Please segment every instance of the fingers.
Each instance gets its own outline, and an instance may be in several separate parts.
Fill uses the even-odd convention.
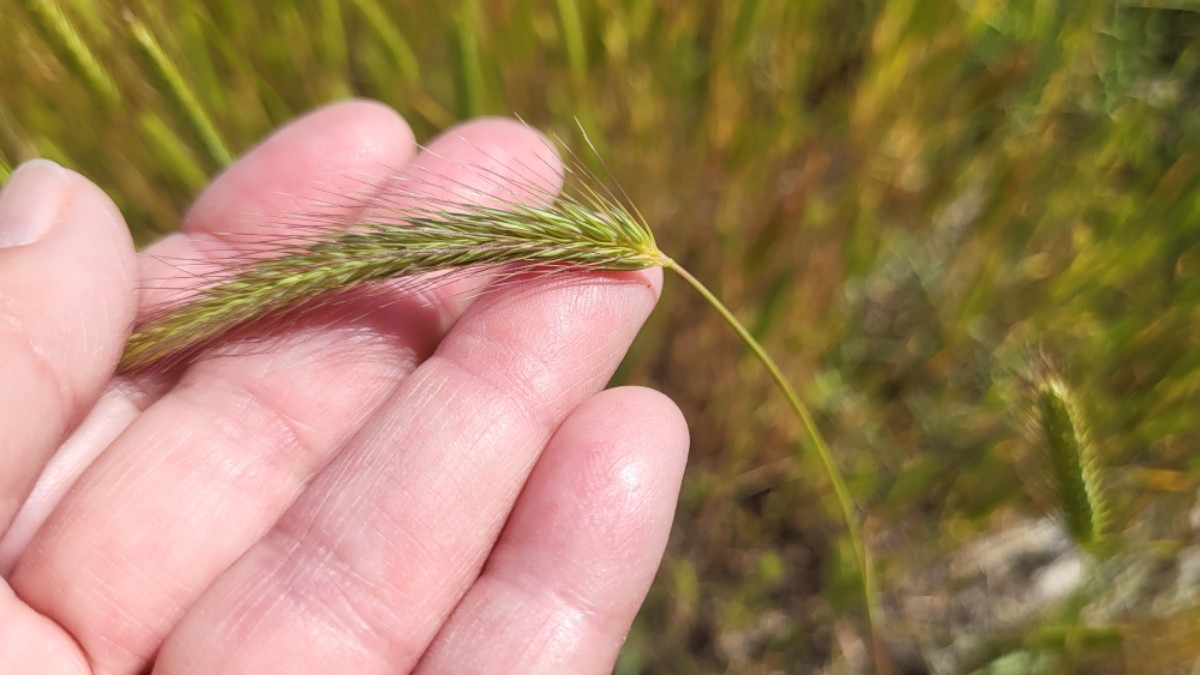
[[[0,673],[36,673],[48,675],[89,675],[92,671],[86,657],[68,634],[50,620],[34,611],[12,592],[8,584],[0,579],[0,623],[4,628],[0,633]]]
[[[578,407],[555,433],[526,486],[483,572],[457,607],[418,669],[418,673],[610,673],[631,623],[651,583],[665,549],[684,468],[688,443],[686,424],[677,408],[666,397],[647,389],[627,388],[604,391]]]
[[[319,672],[392,673],[411,669],[479,572],[524,482],[552,433],[572,409],[604,385],[655,302],[662,274],[654,271],[606,275],[572,273],[509,286],[485,295],[470,307],[433,356],[407,379],[342,453],[319,476],[267,537],[243,556],[198,602],[165,646],[159,661],[160,672]]]
[[[108,389],[45,465],[32,490],[20,508],[7,531],[0,538],[0,576],[8,577],[22,553],[53,510],[78,478],[104,449],[128,427],[141,412],[136,403],[120,389]]]
[[[192,529],[182,523],[205,504],[206,468],[221,462],[219,453],[200,454],[220,434],[223,411],[215,410],[215,419],[205,421],[209,433],[198,431],[197,410],[169,421],[170,405],[162,404],[152,416],[143,416],[115,443],[108,432],[117,414],[84,426],[88,438],[73,437],[67,445],[72,451],[81,444],[98,453],[94,440],[108,447],[54,515],[55,527],[39,529],[38,561],[19,560],[11,579],[16,591],[42,611],[52,611],[55,603],[65,601],[73,618],[85,648],[97,653],[100,665],[123,660],[143,662],[173,621],[147,612],[147,606],[125,607],[128,600],[142,600],[150,607],[186,599],[191,581],[184,570],[177,583],[166,583],[155,592],[129,589],[147,580],[142,571],[166,560],[156,549],[165,529],[177,535],[210,536],[225,545],[238,545],[213,527]],[[351,102],[321,110],[281,129],[225,172],[198,200],[185,224],[186,232],[158,242],[140,261],[151,292],[142,292],[148,302],[174,278],[194,283],[194,267],[177,268],[178,260],[203,260],[206,253],[219,251],[226,257],[233,252],[219,237],[277,230],[274,219],[295,208],[295,201],[317,197],[314,191],[329,188],[360,189],[361,183],[350,175],[376,170],[389,162],[406,163],[416,151],[410,129],[395,113],[373,103]],[[223,553],[218,546],[213,558],[206,558],[194,546],[181,550],[179,559],[223,567],[237,553]],[[98,407],[127,408],[125,388],[112,389]],[[193,503],[187,490],[179,490],[180,476],[194,476],[187,484],[203,498]],[[79,604],[58,595],[61,588],[74,588]],[[281,470],[291,471],[279,454],[264,453],[263,463],[278,457]],[[244,491],[256,492],[249,478],[232,484]],[[234,412],[223,417],[246,423],[252,415]],[[213,516],[241,524],[239,517],[225,513]],[[170,448],[183,446],[194,453],[171,453]],[[91,571],[96,575],[86,584],[77,581]],[[121,645],[127,631],[139,639]],[[76,464],[60,473],[83,470]],[[247,453],[262,449],[262,445],[250,445]],[[229,462],[231,473],[243,466]],[[53,598],[40,607],[38,599]]]
[[[457,310],[428,293],[424,298],[384,297],[382,307],[354,299],[333,308],[325,321],[298,327],[265,350],[255,344],[238,355],[203,360],[190,369],[178,386],[158,400],[93,465],[59,507],[15,569],[12,583],[32,604],[69,628],[101,670],[125,673],[143,668],[182,612],[209,582],[267,530],[326,462],[437,341]],[[364,118],[338,106],[300,121],[280,132],[244,160],[253,172],[234,167],[213,186],[218,200],[245,194],[260,200],[258,208],[295,208],[290,198],[278,203],[261,196],[263,176],[288,176],[288,171],[271,163],[307,161],[325,189],[338,178],[321,173],[330,167],[321,152],[282,152],[276,146],[298,139],[317,149],[340,143],[358,144],[363,151],[347,155],[365,164],[338,167],[339,175],[377,174],[385,151],[404,158],[412,137],[392,113],[382,117],[372,105]],[[520,125],[487,122],[464,127],[412,162],[436,176],[441,165],[449,176],[490,148],[511,159],[545,152],[544,142]],[[237,218],[208,203],[207,192],[189,217],[187,228],[204,251],[205,233]],[[243,231],[270,226],[273,214],[265,211]],[[227,184],[242,179],[259,187],[247,190]],[[168,245],[179,247],[189,240],[179,236]],[[237,238],[221,245],[226,254]]]
[[[179,290],[193,291],[208,273],[218,271],[257,242],[287,234],[283,222],[304,202],[326,201],[330,194],[345,194],[349,198],[325,209],[329,217],[347,216],[362,208],[357,200],[371,198],[373,188],[360,178],[383,167],[404,165],[415,152],[412,132],[395,112],[379,104],[353,100],[324,108],[281,129],[219,176],[196,202],[181,228],[182,232],[158,241],[139,257],[141,310],[145,314],[165,300],[180,298]],[[0,540],[0,571],[8,573],[31,538],[85,469],[164,388],[155,378],[141,377],[106,392],[48,465],[7,533]]]
[[[0,373],[4,373],[0,394],[0,533],[4,532],[59,442],[92,404],[110,377],[134,316],[135,260],[129,233],[116,207],[101,191],[84,178],[45,160],[27,162],[12,175],[0,196]]]
[[[326,107],[281,129],[219,176],[200,197],[181,226],[181,232],[158,241],[139,257],[141,313],[151,312],[158,303],[183,296],[211,273],[217,271],[258,242],[287,234],[283,223],[304,203],[330,200],[332,194],[345,194],[348,198],[324,209],[329,217],[345,216],[362,208],[356,199],[369,199],[375,189],[361,177],[389,166],[403,166],[415,152],[412,132],[394,111],[376,103],[353,101]],[[137,378],[135,386],[115,388],[105,393],[92,412],[49,463],[10,529],[0,541],[0,571],[7,573],[45,519],[86,468],[163,389],[154,378]]]

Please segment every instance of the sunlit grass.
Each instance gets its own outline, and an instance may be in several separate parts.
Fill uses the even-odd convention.
[[[143,242],[170,229],[206,177],[276,125],[318,104],[351,94],[379,98],[402,110],[422,138],[468,114],[512,114],[570,139],[578,119],[667,250],[741,312],[809,404],[845,474],[879,560],[887,642],[930,663],[953,657],[934,648],[958,638],[986,645],[951,662],[959,667],[1022,663],[1039,673],[1128,661],[1151,636],[1195,635],[1194,592],[1174,570],[1193,545],[1187,517],[1197,494],[1200,284],[1200,14],[1185,3],[842,2],[585,0],[437,3],[361,0],[273,3],[270,11],[242,3],[86,3],[73,0],[0,0],[8,41],[0,53],[0,173],[31,156],[47,155],[91,176],[114,195]],[[850,671],[867,667],[856,573],[831,494],[813,458],[794,445],[802,430],[735,340],[698,300],[671,288],[618,377],[662,388],[684,405],[696,443],[668,559],[623,657],[620,672],[801,672],[827,664]],[[1117,549],[1104,564],[1089,565],[1077,592],[1005,624],[911,615],[913,595],[993,611],[1018,587],[993,586],[984,601],[949,570],[982,541],[1021,528],[1054,508],[1030,496],[1037,450],[1022,440],[1013,384],[1035,345],[1059,364],[1110,490],[1108,533]],[[156,69],[137,28],[142,25],[179,76],[177,90]],[[1172,640],[1172,664],[1198,656]],[[1158,568],[1154,580],[1131,573]]]

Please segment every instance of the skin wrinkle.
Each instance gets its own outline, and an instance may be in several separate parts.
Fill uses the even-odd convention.
[[[438,475],[475,475],[471,467],[495,456],[490,448],[507,448],[506,455],[523,456],[542,441],[548,430],[525,442],[513,442],[540,422],[528,415],[521,404],[484,381],[454,389],[451,400],[456,400],[472,391],[480,391],[471,398],[480,402],[467,408],[476,410],[476,419],[487,419],[486,423],[478,425],[480,432],[470,441],[462,439],[467,430],[441,411],[451,408],[448,400],[422,396],[408,399],[419,403],[412,418],[421,420],[423,425],[444,431],[437,436],[456,436],[458,440],[453,450],[446,453],[435,471],[424,469],[412,472],[406,461],[408,454],[401,451],[400,459],[384,465],[374,476],[373,484],[400,486],[389,499],[375,509],[375,514],[392,524],[380,528],[389,531],[405,531],[394,524],[403,523],[408,527],[425,524],[427,530],[420,535],[430,541],[437,541],[438,522],[420,523],[407,518],[407,503],[421,503],[420,493],[437,499],[429,510],[435,513],[452,513],[459,503],[472,497],[470,485],[461,486],[463,492],[457,493],[435,481]],[[454,381],[473,376],[454,362],[431,360],[415,377],[411,391],[421,392],[424,383]],[[404,432],[389,445],[403,448],[408,442]],[[448,552],[438,551],[426,559],[446,559]],[[416,532],[405,535],[419,540]],[[519,473],[527,472],[529,466],[522,466]],[[430,478],[436,487],[424,483]],[[380,448],[390,444],[379,442]]]
[[[409,437],[408,426],[415,420],[420,420],[421,427],[427,430],[464,431],[456,420],[442,414],[443,408],[455,406],[466,388],[445,389],[445,382],[455,381],[458,376],[469,376],[449,360],[433,357],[414,374],[400,400],[394,401],[394,405],[413,412],[405,417],[389,417],[384,424],[375,424],[366,436],[360,436],[358,442],[370,450],[360,460],[379,467],[371,481],[372,485],[403,485],[421,476],[411,472],[403,448]],[[500,432],[518,424],[528,414],[513,402],[509,402],[500,411],[487,415],[492,421],[484,426],[484,431],[444,455],[446,462],[463,462],[464,470],[469,470],[468,462],[477,456],[486,455],[469,448],[490,447],[503,442]],[[485,396],[483,404],[471,406],[481,416],[497,402]],[[442,470],[450,473],[463,472],[452,466],[443,465]],[[482,386],[494,391],[490,384],[480,382]]]
[[[484,402],[468,407],[477,411],[496,410],[488,413],[479,412],[477,417],[490,419],[472,439],[465,438],[463,430],[455,425],[453,420],[447,419],[443,427],[459,438],[440,466],[438,474],[467,476],[497,472],[496,460],[502,461],[507,466],[504,470],[505,475],[526,476],[532,468],[551,430],[544,420],[534,417],[515,399],[500,390],[488,389],[497,392],[496,396],[484,395]],[[478,487],[470,483],[443,485],[432,479],[434,489],[424,490],[428,494],[437,495],[438,501],[446,505],[441,509],[429,509],[436,513],[453,513],[459,503],[470,503]],[[507,515],[498,514],[486,520],[476,520],[476,532],[499,532]],[[522,487],[519,480],[505,485],[504,493],[495,495],[496,501],[507,504],[514,503]],[[472,559],[469,566],[474,568],[480,560]],[[503,454],[497,455],[493,448],[503,448]],[[514,464],[513,458],[523,458],[521,464]],[[397,511],[396,518],[403,519],[403,511]],[[418,491],[424,487],[419,481],[415,486]]]
[[[276,537],[280,547],[278,555],[266,556],[267,561],[273,559],[279,561],[266,572],[250,578],[251,586],[238,598],[238,605],[231,613],[236,619],[227,625],[226,635],[232,640],[249,633],[258,633],[255,627],[267,625],[267,617],[280,615],[306,617],[312,606],[314,570],[336,571],[338,566],[327,564],[334,554],[332,549],[325,549],[326,559],[315,566],[298,564],[303,549],[298,541],[289,541]],[[375,656],[362,640],[350,640],[346,631],[330,630],[330,624],[322,623],[315,631],[320,635],[335,638],[333,642],[351,648],[354,652],[368,656]],[[344,593],[345,589],[336,583],[322,584],[320,588],[330,588],[335,595]],[[280,581],[286,592],[278,593]],[[358,635],[367,635],[366,631],[359,631]],[[324,618],[324,612],[315,614]]]
[[[536,430],[538,434],[530,441],[531,445],[548,436],[556,422],[548,415],[536,415],[538,407],[525,397],[523,389],[511,390],[490,373],[492,367],[476,368],[467,365],[470,361],[436,354],[426,365],[423,381],[461,382],[462,384],[439,399],[427,398],[422,407],[437,404],[447,408],[468,396],[481,401],[470,408],[477,410],[477,416],[489,419],[474,438],[465,438],[462,447],[495,447],[509,440],[506,432]],[[443,429],[463,431],[454,419],[446,417]],[[473,456],[474,452],[461,452],[458,456]],[[434,419],[442,419],[442,415],[430,415]],[[505,350],[511,353],[511,349],[505,345]]]
[[[238,390],[244,390],[256,407],[272,416],[277,416],[285,429],[290,431],[289,435],[295,439],[296,443],[273,443],[273,447],[286,448],[289,444],[300,448],[295,450],[280,450],[264,454],[269,457],[282,457],[275,463],[285,467],[293,456],[308,457],[314,457],[319,455],[311,447],[313,442],[308,435],[300,430],[306,426],[301,422],[283,412],[281,405],[267,402],[263,397],[254,391],[255,387],[242,387],[228,377],[220,377],[221,380]],[[307,473],[307,466],[306,471],[296,472],[298,485]],[[222,369],[213,369],[220,373],[226,372]],[[257,425],[239,424],[244,427]]]
[[[563,589],[547,583],[542,573],[544,569],[555,568],[555,574],[575,581],[590,580],[596,575],[592,561],[575,559],[576,551],[549,552],[542,548],[540,563],[546,563],[543,569],[534,570],[524,566],[506,566],[505,572],[494,577],[499,583],[511,586],[527,597],[542,597],[552,599],[552,605],[595,619],[603,617],[607,614],[597,602],[587,600],[587,596],[595,595],[599,598],[608,599],[603,595],[594,592],[602,589],[590,585],[586,588],[575,587],[577,591],[568,593]],[[564,569],[575,570],[571,573],[563,573]]]
[[[99,632],[98,639],[84,640],[66,624],[56,621],[59,626],[79,644],[91,666],[90,671],[94,673],[112,672],[101,668],[102,661],[99,656],[104,654],[104,660],[110,659],[114,653],[136,659],[150,659],[153,655],[153,650],[130,649],[130,645],[137,645],[139,641],[129,639],[129,636],[139,635],[156,628],[132,615],[115,600],[112,593],[108,592],[103,595],[106,610],[104,614],[109,623],[104,631]],[[113,590],[101,578],[88,574],[94,579],[107,591]],[[94,638],[96,631],[88,631]],[[86,647],[91,642],[92,648]],[[117,625],[119,629],[114,630]]]
[[[306,555],[306,560],[318,562],[307,567],[299,582],[288,586],[294,589],[303,587],[306,591],[292,596],[303,616],[320,617],[322,632],[335,637],[338,643],[349,646],[359,654],[371,656],[384,654],[385,641],[373,627],[383,623],[397,624],[394,608],[382,600],[383,593],[370,593],[354,592],[372,588],[373,581],[358,574],[354,562],[339,554],[339,546],[324,549],[325,555],[318,558]],[[329,593],[311,594],[311,578],[320,574],[328,580],[320,586]],[[391,617],[394,621],[380,621],[386,617]],[[315,607],[315,611],[305,611]]]
[[[14,353],[22,355],[12,361],[29,364],[38,375],[34,381],[51,383],[51,386],[42,388],[49,393],[53,401],[52,407],[57,413],[57,421],[54,427],[64,432],[69,422],[68,411],[73,409],[75,402],[79,400],[78,392],[66,384],[57,368],[52,364],[31,333],[28,326],[18,318],[17,314],[6,307],[0,307],[0,344],[9,343],[4,348],[10,359]],[[8,341],[3,336],[9,336]]]
[[[563,667],[547,670],[546,656],[555,655],[555,643],[561,644],[566,631],[554,625],[558,618],[557,614],[544,612],[533,599],[512,589],[494,584],[494,580],[486,580],[489,592],[498,592],[502,595],[494,605],[489,605],[479,612],[472,612],[473,618],[466,624],[456,624],[452,629],[456,641],[466,640],[466,644],[476,644],[475,636],[493,635],[500,650],[494,651],[465,649],[457,654],[452,669],[448,669],[438,647],[426,655],[414,670],[422,675],[433,673],[546,672],[573,672]],[[536,623],[532,625],[519,619],[536,615]],[[476,605],[470,604],[465,607],[460,604],[458,611],[471,611]],[[505,609],[503,618],[496,611],[502,607]],[[507,621],[508,616],[517,617],[517,621]]]
[[[390,566],[385,563],[389,560],[403,560],[408,558],[446,561],[444,569],[463,563],[462,559],[454,554],[447,546],[441,545],[437,537],[440,524],[436,522],[414,521],[411,527],[404,528],[396,527],[394,523],[374,520],[364,524],[365,528],[370,530],[370,535],[383,544],[379,548],[379,557],[385,562],[378,566],[382,573],[378,574],[380,581],[372,585],[378,589],[388,589],[411,600],[411,594],[401,585],[384,582],[392,578]],[[414,494],[417,490],[401,488],[396,491],[403,497],[397,502],[406,503],[415,501]],[[425,586],[426,591],[442,590],[440,586]],[[446,506],[453,508],[454,504],[447,503]]]
[[[516,660],[509,665],[513,672],[550,672],[549,667],[556,666],[555,671],[564,673],[568,664],[564,663],[563,654],[571,652],[570,646],[580,644],[580,637],[587,634],[587,629],[591,621],[568,608],[563,608],[567,611],[557,610],[544,613],[544,617],[531,635],[524,637],[521,652]],[[487,662],[480,658],[480,666],[486,668]],[[552,656],[550,662],[546,661],[546,656]]]
[[[332,616],[341,620],[331,624],[326,620],[321,633],[332,638],[335,643],[348,648],[353,653],[384,666],[388,664],[385,639],[372,629],[370,621],[366,613],[361,611],[358,605],[351,601],[348,592],[341,602],[330,602],[325,605],[331,611],[317,612],[314,616],[327,617]],[[334,590],[342,590],[336,586]]]
[[[588,316],[594,326],[620,325],[620,310],[605,301],[612,283],[623,284],[638,283],[642,276],[625,273],[590,273],[584,281],[568,280],[572,291],[571,295],[555,308],[553,326],[568,327],[562,332],[569,332],[569,326],[577,322],[579,316]],[[591,375],[603,375],[602,379],[608,379],[611,375],[602,364],[609,363],[617,348],[607,339],[591,339],[593,347],[585,353],[583,358],[575,357],[584,363],[593,364]],[[561,341],[556,343],[545,341],[547,345],[541,363],[553,362],[556,355],[569,352],[579,348],[576,344]],[[532,396],[537,396],[537,387],[530,387]],[[654,293],[653,286],[646,285],[647,290]],[[582,386],[583,377],[577,381]],[[572,393],[580,393],[573,389]]]
[[[518,357],[505,362],[510,366],[503,375],[496,375],[491,368],[478,368],[468,373],[473,379],[499,391],[509,390],[519,395],[518,402],[534,410],[541,408],[536,402],[545,398],[545,392],[556,391],[563,376],[549,365],[554,355],[566,352],[575,338],[567,338],[583,316],[592,319],[598,306],[604,307],[596,288],[589,292],[577,291],[569,312],[556,311],[546,331],[534,343],[540,347],[536,353],[518,352],[507,345],[523,341],[517,340],[511,342],[508,337],[512,324],[521,319],[508,319],[499,327],[490,322],[469,331],[463,330],[456,334],[455,349],[459,349],[459,342],[466,341],[463,363],[474,363],[472,355],[483,344],[494,350],[498,345]],[[558,419],[567,412],[559,406],[545,409],[540,420],[540,427],[551,429],[557,425]],[[613,340],[597,337],[594,332],[588,339],[607,345]],[[586,289],[591,285],[584,281],[577,288]],[[516,371],[510,367],[514,363],[520,366]],[[607,347],[606,354],[611,354],[612,347]],[[605,325],[594,321],[588,321],[594,325]],[[573,378],[571,386],[581,380]],[[495,310],[503,313],[503,305]]]
[[[266,584],[279,583],[273,589],[284,591],[270,602],[275,604],[284,602],[300,614],[315,619],[319,616],[321,633],[328,633],[331,626],[357,627],[351,634],[341,637],[337,642],[353,646],[355,650],[370,653],[382,653],[380,638],[385,634],[392,638],[402,634],[405,619],[404,608],[419,605],[419,600],[409,595],[404,587],[384,583],[385,576],[373,578],[362,573],[363,558],[358,552],[350,553],[341,536],[326,542],[321,530],[316,531],[304,538],[303,543],[286,544],[289,552],[269,574],[256,575]],[[262,554],[269,559],[273,557],[271,550],[280,551],[277,544]],[[412,544],[416,547],[423,547],[418,537]],[[347,621],[345,616],[356,617],[357,621]],[[331,611],[321,612],[321,606]]]
[[[316,544],[313,554],[319,563],[322,556],[335,554],[347,557],[346,565],[349,569],[349,559],[357,560],[361,566],[374,568],[374,578],[367,585],[374,588],[390,587],[382,581],[388,577],[386,565],[379,561],[367,566],[367,561],[385,559],[381,545],[393,549],[402,548],[394,536],[381,536],[371,539],[370,544],[361,546],[347,546],[361,538],[361,533],[368,528],[377,533],[381,530],[371,521],[358,519],[359,508],[370,496],[370,490],[359,490],[327,497],[312,505],[308,505],[294,517],[285,517],[272,534],[272,539],[277,536],[297,542],[297,548],[287,547],[297,566],[304,566],[308,553],[298,542],[312,542]],[[417,553],[432,552],[422,541],[437,541],[430,535],[435,531],[431,528],[418,536],[400,532]],[[396,498],[402,502],[408,491],[405,482],[395,483]],[[359,569],[354,576],[365,581],[372,578]]]
[[[248,446],[269,447],[270,451],[244,456],[242,466],[267,463],[282,467],[293,466],[292,473],[299,477],[311,468],[309,461],[297,461],[318,457],[322,454],[317,448],[311,427],[303,421],[290,416],[277,404],[268,401],[255,384],[231,377],[220,369],[206,375],[206,388],[215,382],[220,388],[220,396],[212,397],[210,390],[197,397],[197,388],[185,386],[175,389],[185,402],[190,399],[195,407],[202,410],[210,406],[212,400],[221,399],[223,409],[231,399],[239,412],[233,424],[219,424],[213,426],[233,442],[233,447]],[[248,439],[245,431],[252,428],[262,430],[275,430],[271,434],[256,433]],[[247,415],[252,419],[245,423]],[[228,478],[237,478],[236,473]]]

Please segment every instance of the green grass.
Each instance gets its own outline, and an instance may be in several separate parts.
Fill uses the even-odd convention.
[[[1200,6],[1192,2],[856,2],[580,0],[437,3],[360,1],[275,2],[269,12],[244,3],[86,2],[75,0],[0,0],[8,41],[0,51],[0,172],[32,156],[49,156],[92,177],[115,197],[142,242],[171,229],[207,174],[300,111],[349,94],[379,98],[402,110],[422,138],[466,115],[517,113],[533,125],[578,141],[577,118],[654,229],[660,244],[738,312],[797,385],[844,472],[876,559],[885,618],[883,636],[900,657],[954,672],[996,665],[992,672],[1095,672],[1106,662],[1133,673],[1177,666],[1200,656],[1194,586],[1176,571],[1195,545],[1188,520],[1200,483],[1197,414],[1200,366]],[[683,405],[696,439],[671,549],[619,665],[622,673],[861,671],[863,614],[853,558],[816,459],[796,445],[804,432],[721,320],[681,286],[670,286],[619,377],[663,389]],[[1025,615],[1001,616],[1021,588],[993,585],[983,594],[952,565],[980,556],[978,545],[1060,507],[1039,495],[1048,470],[1020,429],[1029,415],[1020,377],[1042,353],[1058,364],[1110,490],[1106,525],[1112,551],[1084,563],[1084,586]],[[971,653],[949,654],[954,640],[980,645]]]

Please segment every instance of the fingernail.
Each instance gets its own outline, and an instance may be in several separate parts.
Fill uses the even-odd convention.
[[[67,182],[67,172],[59,165],[49,160],[35,159],[24,163],[13,172],[0,192],[0,248],[28,245],[39,240],[47,233],[58,217]]]

